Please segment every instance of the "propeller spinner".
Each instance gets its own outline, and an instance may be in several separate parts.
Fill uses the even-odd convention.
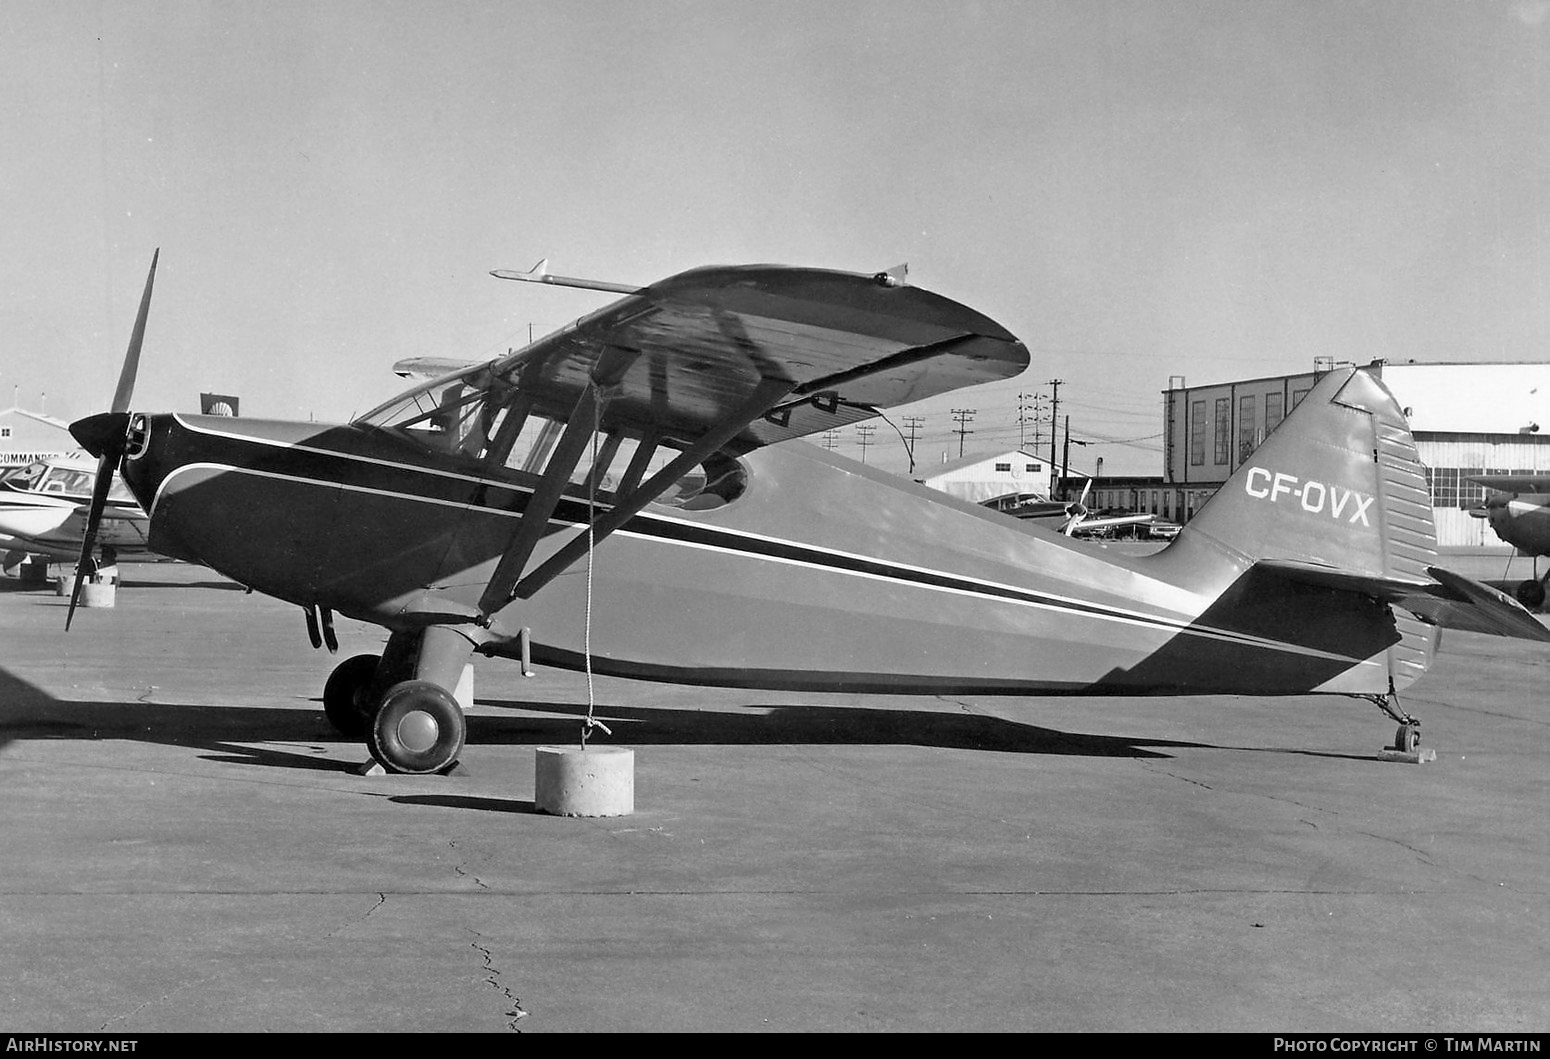
[[[160,248],[154,253],[110,411],[87,417],[71,424],[70,432],[87,451],[98,457],[97,474],[65,625],[68,632],[80,598],[84,581],[93,569],[92,555],[113,476],[125,452],[129,419],[128,408],[132,398]]]

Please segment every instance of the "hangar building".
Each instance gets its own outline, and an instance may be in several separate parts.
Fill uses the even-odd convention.
[[[20,466],[48,457],[79,450],[80,446],[70,434],[65,421],[14,406],[0,411],[0,466]]]
[[[1408,417],[1430,485],[1439,547],[1509,551],[1482,519],[1469,517],[1468,510],[1481,504],[1485,491],[1467,480],[1473,475],[1550,473],[1550,363],[1376,363],[1378,373]],[[1190,387],[1176,377],[1164,393],[1164,473],[1160,482],[1099,481],[1093,493],[1098,507],[1149,511],[1186,522],[1277,426],[1334,363],[1323,359],[1309,372]]]
[[[916,481],[974,504],[1010,496],[1047,493],[1049,481],[1049,466],[1045,459],[1022,450],[1013,450],[996,455],[972,457],[944,464],[930,474],[923,474],[917,469]]]

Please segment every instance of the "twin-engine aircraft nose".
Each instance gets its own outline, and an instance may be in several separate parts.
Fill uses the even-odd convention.
[[[84,418],[71,423],[68,430],[88,452],[99,458],[122,450],[130,416],[128,412],[105,412]]]

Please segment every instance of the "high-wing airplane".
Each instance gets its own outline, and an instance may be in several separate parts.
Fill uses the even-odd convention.
[[[1091,487],[1091,478],[1084,483],[1081,497],[1076,501],[1054,500],[1034,494],[1013,494],[981,502],[982,506],[1069,536],[1086,538],[1104,536],[1116,529],[1150,524],[1156,521],[1156,515],[1139,513],[1097,516],[1092,515],[1085,503]]]
[[[1492,529],[1503,542],[1513,545],[1522,553],[1536,557],[1550,555],[1550,475],[1485,475],[1468,479],[1491,490],[1480,514],[1487,518]],[[1537,563],[1535,576],[1518,583],[1514,593],[1519,602],[1531,609],[1541,607],[1546,597],[1545,581],[1550,578],[1550,567],[1543,577],[1537,575]]]
[[[66,560],[78,557],[90,506],[98,462],[82,453],[51,457],[0,473],[0,548],[6,551],[8,564],[12,555],[35,554]],[[148,517],[122,482],[115,479],[109,488],[98,534],[99,543],[125,558],[147,554]]]
[[[341,731],[364,732],[372,755],[393,772],[435,772],[456,761],[467,729],[451,689],[472,655],[506,656],[636,678],[733,687],[899,693],[1352,695],[1372,700],[1399,723],[1395,746],[1414,750],[1420,729],[1395,696],[1429,666],[1440,624],[1547,641],[1550,633],[1507,596],[1437,568],[1425,480],[1402,414],[1375,375],[1355,369],[1330,372],[1169,547],[1150,557],[1112,555],[808,445],[778,445],[947,390],[1016,376],[1030,361],[1022,342],[986,316],[885,273],[870,275],[777,266],[703,267],[642,287],[519,273],[495,275],[611,291],[623,297],[516,352],[423,383],[350,423],[332,426],[129,410],[155,270],[154,258],[111,410],[73,423],[71,432],[101,460],[95,516],[115,466],[150,513],[150,545],[303,608],[314,640],[331,641],[334,612],[387,628],[385,651],[344,660],[324,686],[324,712]],[[97,519],[91,518],[81,555],[90,556]]]

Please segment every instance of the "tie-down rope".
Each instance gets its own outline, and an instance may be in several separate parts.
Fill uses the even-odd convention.
[[[587,715],[582,725],[580,738],[581,748],[585,750],[592,728],[599,728],[611,736],[611,729],[594,717],[595,697],[593,677],[591,640],[595,536],[594,532],[595,518],[600,403],[594,391],[590,466],[587,474],[588,490],[588,504],[585,605],[584,616],[584,653],[588,698]],[[596,390],[596,381],[589,381],[589,386]]]

